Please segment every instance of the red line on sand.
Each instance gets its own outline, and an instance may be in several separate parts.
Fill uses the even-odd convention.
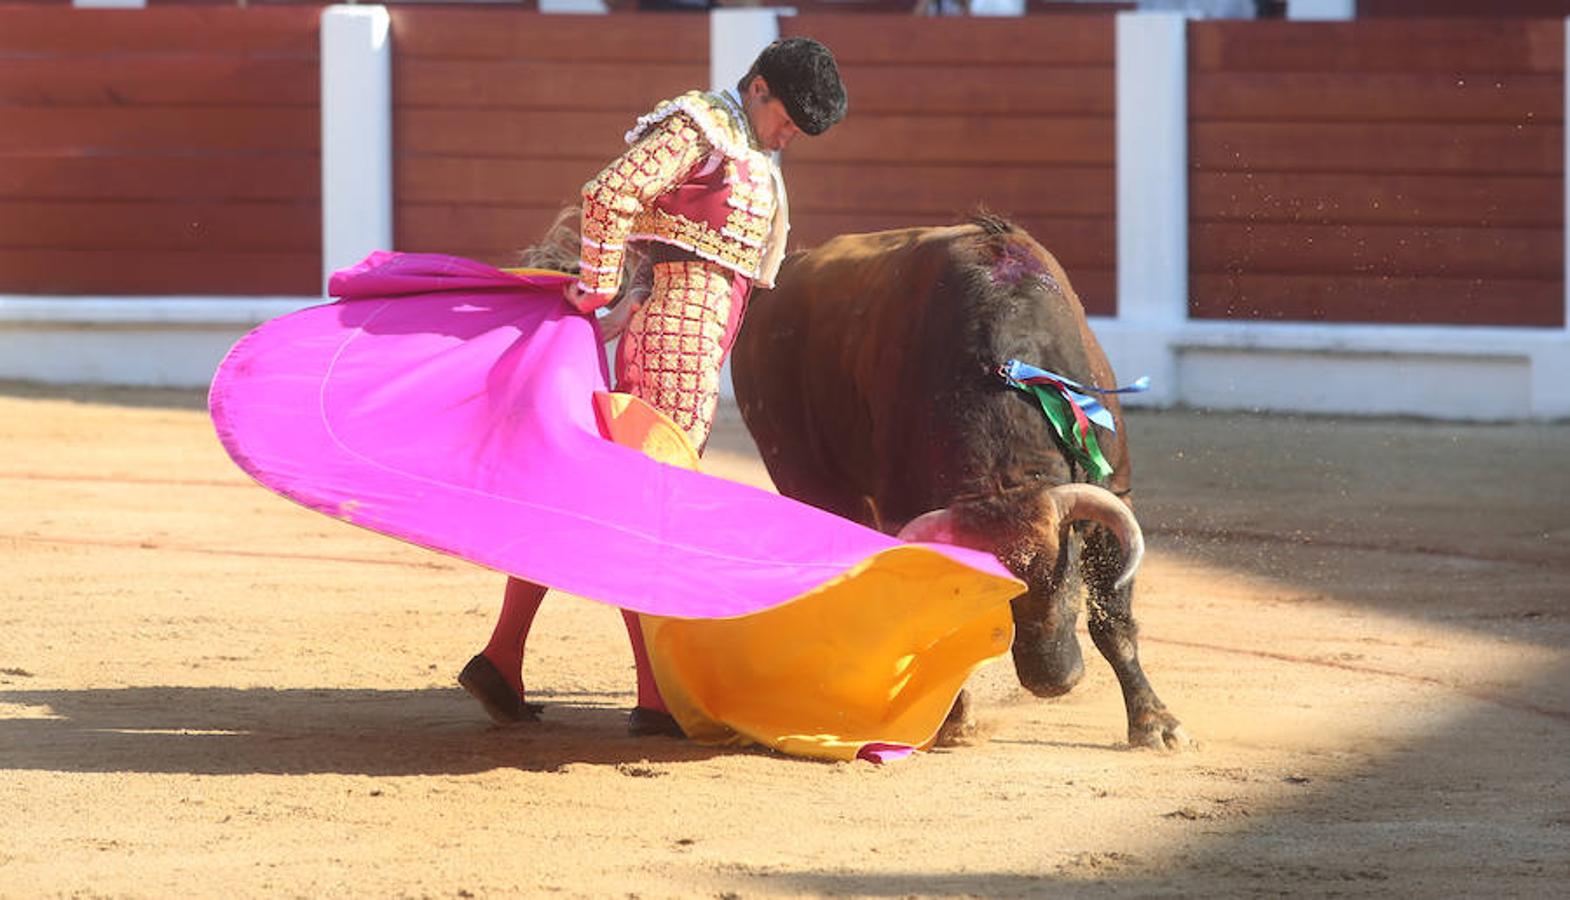
[[[451,564],[435,561],[419,561],[319,554],[253,551],[237,549],[202,547],[165,544],[149,541],[56,537],[35,535],[0,533],[0,540],[12,540],[73,546],[103,547],[181,552],[222,556],[337,562],[442,570],[452,568]]]
[[[1268,651],[1243,649],[1183,640],[1154,638],[1141,636],[1141,640],[1146,642],[1251,656],[1298,664],[1318,666],[1363,674],[1370,674],[1448,690],[1475,699],[1560,721],[1570,723],[1570,712],[1516,699],[1485,690],[1460,685],[1437,678],[1375,667]]]

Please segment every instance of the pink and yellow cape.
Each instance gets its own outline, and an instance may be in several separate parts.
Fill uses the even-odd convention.
[[[989,554],[941,544],[909,544],[769,492],[703,475],[679,430],[638,399],[611,393],[597,324],[561,298],[570,276],[540,271],[507,271],[443,255],[378,253],[332,277],[329,291],[340,300],[268,321],[234,345],[210,388],[210,409],[219,437],[235,462],[264,486],[324,514],[566,592],[641,613],[659,687],[681,726],[696,740],[723,743],[758,742],[788,753],[835,759],[929,744],[966,677],[982,662],[1007,651],[1013,636],[1007,601],[1024,587]]]

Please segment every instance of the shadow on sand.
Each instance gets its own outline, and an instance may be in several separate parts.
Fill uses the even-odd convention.
[[[505,727],[492,726],[467,696],[457,689],[379,690],[171,687],[49,691],[0,690],[0,707],[11,707],[11,717],[0,719],[0,757],[5,768],[74,772],[145,772],[202,774],[338,774],[387,775],[467,774],[502,768],[549,772],[569,764],[614,765],[630,762],[679,762],[706,759],[721,751],[670,738],[630,738],[625,731],[627,710],[618,706],[568,703],[546,691],[536,695],[547,707],[540,721]]]

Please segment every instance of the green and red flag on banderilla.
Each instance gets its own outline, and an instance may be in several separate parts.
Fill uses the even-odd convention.
[[[1100,388],[1081,384],[1064,376],[1015,360],[1010,360],[997,368],[997,374],[1009,385],[1032,395],[1038,402],[1060,441],[1074,459],[1080,463],[1095,480],[1103,480],[1111,474],[1112,467],[1103,456],[1091,424],[1099,425],[1111,432],[1117,431],[1112,415],[1093,395],[1133,393],[1149,390],[1149,377],[1142,377],[1126,387]]]

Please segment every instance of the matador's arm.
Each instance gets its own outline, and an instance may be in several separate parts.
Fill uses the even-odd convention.
[[[685,114],[673,113],[655,126],[624,153],[583,186],[582,241],[578,287],[587,294],[585,312],[604,305],[616,294],[621,278],[625,242],[637,215],[658,197],[677,186],[713,149],[694,123]]]

